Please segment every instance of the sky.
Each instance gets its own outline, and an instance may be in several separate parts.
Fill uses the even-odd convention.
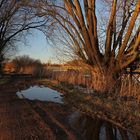
[[[50,46],[46,39],[44,34],[42,32],[35,30],[34,30],[31,35],[28,35],[27,38],[27,42],[26,44],[22,43],[19,43],[18,51],[17,51],[15,56],[19,56],[26,55],[30,56],[32,58],[41,60],[41,62],[46,63],[51,60],[53,62],[57,61],[56,60],[56,59],[54,55],[54,51],[52,47],[53,46]]]
[[[27,36],[27,43],[28,41],[27,45],[22,43],[19,43],[18,51],[17,51],[15,56],[19,56],[26,55],[30,56],[32,58],[41,60],[41,62],[46,63],[51,61],[53,63],[59,63],[59,62],[56,55],[57,55],[57,54],[52,47],[53,46],[50,46],[46,39],[44,34],[41,32],[37,30],[34,30],[32,33],[32,35]],[[97,6],[99,6],[98,4]],[[82,5],[83,7],[83,4]]]

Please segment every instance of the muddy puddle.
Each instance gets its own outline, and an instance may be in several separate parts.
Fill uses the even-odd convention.
[[[54,90],[47,87],[41,86],[32,86],[28,88],[29,89],[19,91],[16,93],[19,98],[21,99],[25,98],[31,100],[47,101],[58,103],[63,104],[62,97],[64,95]]]
[[[76,112],[71,115],[70,115],[68,119],[71,126],[80,136],[81,134],[82,139],[85,140],[139,140],[139,138],[133,134],[115,126],[102,120],[96,119],[94,119],[88,116],[82,114],[78,112]]]

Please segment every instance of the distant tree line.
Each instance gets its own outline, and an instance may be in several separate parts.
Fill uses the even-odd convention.
[[[26,74],[32,74],[34,76],[41,77],[43,73],[44,70],[43,65],[40,61],[40,60],[35,59],[28,57],[30,56],[23,55],[25,56],[19,56],[13,59],[11,63],[13,64],[14,70],[15,73]]]

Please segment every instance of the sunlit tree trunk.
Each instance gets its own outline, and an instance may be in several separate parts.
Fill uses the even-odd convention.
[[[105,70],[101,72],[99,68],[97,67],[93,67],[91,68],[92,80],[92,88],[96,90],[96,91],[100,91],[106,93],[110,93],[117,94],[119,91],[121,87],[121,83],[120,72],[114,70],[114,67],[102,67],[103,70]]]

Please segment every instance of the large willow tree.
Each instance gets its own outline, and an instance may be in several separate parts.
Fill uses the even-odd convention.
[[[121,71],[125,69],[128,65],[134,62],[138,57],[138,51],[140,47],[140,23],[139,19],[140,7],[140,0],[105,0],[109,4],[111,3],[110,7],[110,11],[108,12],[109,16],[105,19],[106,21],[104,32],[103,31],[104,38],[101,38],[100,35],[101,23],[100,26],[98,21],[97,23],[97,19],[102,16],[98,12],[98,18],[96,12],[97,0],[65,0],[60,4],[56,4],[50,3],[49,7],[53,7],[54,11],[50,10],[47,10],[54,19],[58,27],[60,32],[64,31],[62,40],[67,39],[68,43],[67,47],[71,48],[76,55],[93,68],[93,72],[95,68],[97,73],[97,74],[101,80],[104,84],[102,85],[106,87],[104,90],[108,91],[110,87],[114,86],[119,75]],[[100,5],[103,4],[103,0],[100,0],[99,8],[101,7]]]

